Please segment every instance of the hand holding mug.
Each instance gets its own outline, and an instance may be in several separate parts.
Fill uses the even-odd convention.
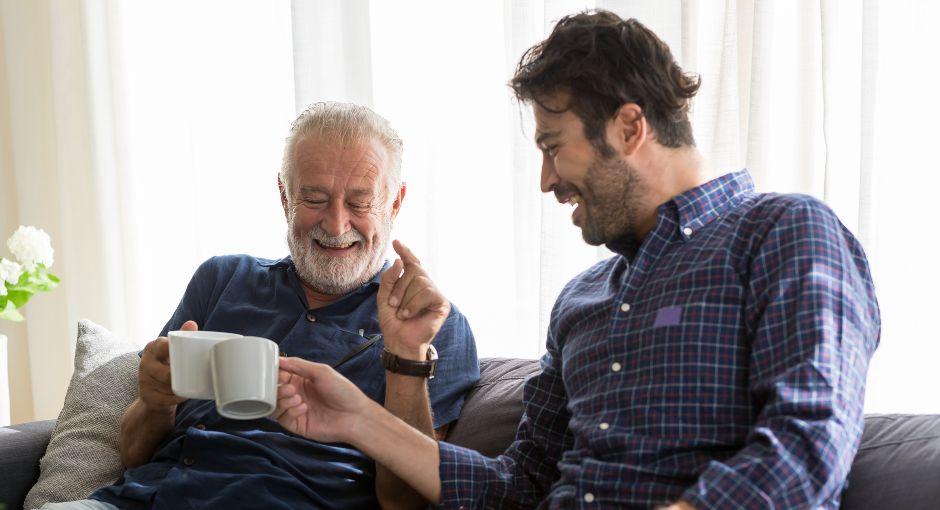
[[[138,374],[138,385],[139,397],[150,412],[172,413],[178,404],[187,399],[177,395],[172,391],[169,342],[167,337],[160,337],[146,344],[140,363]],[[180,328],[185,331],[198,331],[198,325],[192,321],[188,321]]]

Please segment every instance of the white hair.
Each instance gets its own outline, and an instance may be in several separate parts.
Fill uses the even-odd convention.
[[[379,115],[369,108],[361,105],[331,101],[313,103],[295,119],[286,140],[281,169],[279,173],[280,179],[287,190],[293,164],[293,154],[296,144],[307,135],[325,136],[345,145],[374,140],[380,142],[387,151],[390,165],[386,170],[388,182],[389,197],[393,197],[401,187],[401,165],[403,142],[388,120]]]

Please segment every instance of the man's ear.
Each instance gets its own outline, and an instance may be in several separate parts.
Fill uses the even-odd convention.
[[[400,210],[401,206],[406,194],[407,186],[405,182],[402,182],[398,191],[394,197],[392,205],[391,218],[395,219]]]
[[[277,183],[283,210],[286,218],[288,217],[288,205],[286,192],[284,184],[279,173],[277,179]]]
[[[625,103],[618,110],[609,125],[608,134],[612,137],[618,152],[624,156],[633,156],[645,142],[649,133],[649,126],[641,107],[635,103]]]

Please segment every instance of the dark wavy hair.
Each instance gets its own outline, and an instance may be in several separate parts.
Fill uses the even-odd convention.
[[[695,146],[688,114],[691,100],[700,88],[700,76],[685,73],[676,63],[668,46],[650,30],[635,19],[624,20],[614,13],[603,10],[591,10],[564,17],[556,25],[548,38],[527,50],[523,55],[509,84],[520,101],[533,101],[544,107],[543,98],[561,92],[568,94],[568,104],[561,110],[545,109],[557,113],[571,109],[583,123],[586,138],[603,154],[611,151],[604,137],[604,127],[624,103],[635,103],[641,108],[659,143],[667,147]]]

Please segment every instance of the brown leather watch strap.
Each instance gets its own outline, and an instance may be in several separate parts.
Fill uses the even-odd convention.
[[[381,354],[381,361],[384,368],[393,373],[417,377],[433,378],[435,373],[437,360],[419,361],[403,359],[384,348]]]

